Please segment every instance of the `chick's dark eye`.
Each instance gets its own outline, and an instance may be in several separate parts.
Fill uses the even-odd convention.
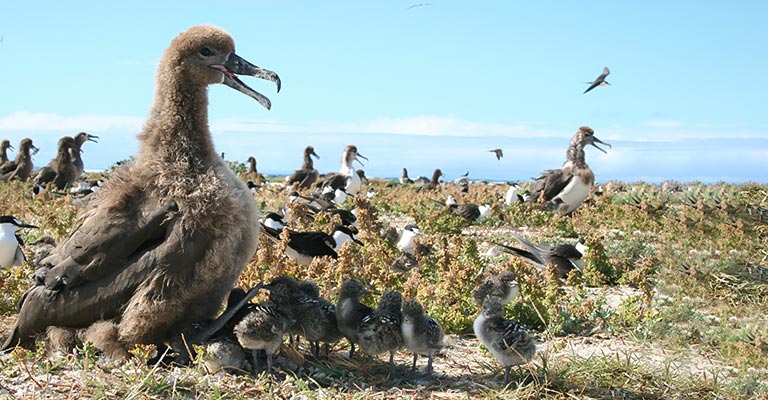
[[[207,57],[210,56],[211,56],[215,53],[212,50],[206,47],[205,47],[200,50],[200,54]]]

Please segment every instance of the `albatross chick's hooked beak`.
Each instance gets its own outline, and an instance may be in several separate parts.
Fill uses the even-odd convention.
[[[263,95],[249,87],[239,79],[235,75],[245,75],[252,76],[274,82],[277,86],[277,93],[281,88],[281,80],[275,72],[255,66],[233,52],[230,52],[224,64],[218,64],[210,65],[210,68],[217,69],[223,73],[223,78],[222,83],[247,95],[257,100],[263,106],[267,109],[271,109],[271,103],[269,99]]]
[[[39,151],[39,150],[40,149],[33,145],[30,146],[31,153],[32,155],[36,155]]]
[[[355,153],[355,161],[357,161],[361,166],[365,166],[364,165],[360,159],[358,158],[362,158],[366,160],[367,161],[369,161],[367,157],[363,156],[363,155],[356,152]]]
[[[590,144],[594,147],[606,154],[607,154],[607,151],[597,145],[596,143],[599,143],[607,146],[610,148],[612,148],[612,146],[608,143],[602,141],[596,137],[593,136],[591,141]]]

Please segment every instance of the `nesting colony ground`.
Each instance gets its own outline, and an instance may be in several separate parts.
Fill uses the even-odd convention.
[[[303,357],[310,352],[304,341],[298,349],[285,343],[277,360],[277,376],[213,375],[206,370],[203,353],[189,368],[148,366],[145,362],[154,349],[139,347],[130,362],[115,365],[86,345],[75,353],[48,358],[43,352],[18,351],[0,356],[0,398],[101,398],[252,398],[258,395],[300,398],[651,398],[742,399],[765,398],[768,391],[768,267],[768,187],[761,185],[679,185],[676,190],[642,183],[603,185],[602,195],[595,194],[570,217],[561,217],[530,204],[503,205],[506,185],[471,184],[466,194],[453,185],[442,185],[436,192],[417,193],[414,187],[373,180],[362,189],[375,188],[377,195],[369,200],[363,195],[343,206],[357,208],[363,246],[344,246],[338,260],[320,259],[305,268],[282,256],[281,245],[260,237],[259,250],[238,281],[244,288],[285,273],[318,282],[323,296],[334,302],[341,281],[355,277],[383,293],[387,289],[399,289],[405,298],[417,298],[448,333],[447,346],[435,360],[433,377],[407,373],[412,355],[402,350],[394,359],[399,368],[391,373],[385,356],[373,360],[346,358],[346,342],[337,343],[329,358],[314,362]],[[528,324],[539,350],[532,364],[513,369],[509,387],[502,387],[502,368],[471,334],[472,322],[478,311],[471,298],[473,288],[490,274],[509,269],[516,271],[522,295],[507,307],[506,317]],[[24,232],[27,244],[45,234],[61,240],[74,226],[78,211],[67,197],[56,199],[30,198],[27,185],[0,182],[4,212],[41,228]],[[514,231],[537,243],[571,243],[584,236],[588,247],[584,274],[571,273],[565,282],[507,255],[493,255],[491,241],[517,245],[508,233]],[[29,264],[0,271],[0,339],[5,337],[17,314],[16,306],[34,267]],[[388,266],[398,256],[397,233],[408,223],[417,223],[433,253],[419,258],[419,268],[406,272],[393,272]],[[451,193],[462,203],[492,203],[494,215],[470,226],[433,200],[442,201]],[[337,217],[305,218],[301,206],[293,206],[291,229],[331,231]],[[265,186],[255,194],[255,201],[266,211],[279,210],[287,199],[285,192]],[[363,298],[372,307],[378,298]],[[28,246],[28,259],[35,259]]]

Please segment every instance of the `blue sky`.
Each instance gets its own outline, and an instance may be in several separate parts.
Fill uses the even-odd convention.
[[[279,73],[284,89],[277,95],[269,82],[245,78],[247,83],[273,100],[270,112],[248,97],[219,84],[210,88],[210,123],[217,149],[233,161],[255,156],[263,173],[287,173],[300,166],[302,149],[311,143],[322,158],[315,165],[322,172],[336,171],[344,145],[355,144],[370,161],[364,167],[369,176],[394,177],[406,166],[413,176],[428,175],[438,166],[451,178],[469,170],[470,177],[525,181],[543,170],[561,166],[570,137],[580,125],[591,125],[598,137],[614,145],[607,155],[587,149],[587,160],[599,180],[768,181],[768,102],[767,1],[585,1],[577,2],[451,1],[430,0],[430,5],[408,9],[417,1],[193,1],[69,2],[5,2],[0,17],[0,137],[11,139],[15,147],[22,137],[31,137],[41,150],[34,158],[36,165],[45,165],[53,156],[59,136],[84,131],[101,136],[101,142],[84,146],[86,169],[104,168],[135,153],[137,134],[152,102],[155,64],[172,38],[190,26],[207,22],[228,30],[235,39],[238,54],[255,64]],[[611,69],[610,85],[581,94],[606,65]],[[498,162],[488,149],[503,148],[505,157]]]

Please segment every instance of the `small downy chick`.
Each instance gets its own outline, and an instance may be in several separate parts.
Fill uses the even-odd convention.
[[[299,283],[299,290],[309,297],[318,300],[320,312],[317,316],[317,321],[313,322],[316,326],[321,327],[319,336],[313,348],[313,354],[316,358],[319,354],[319,343],[322,342],[326,344],[326,357],[329,352],[329,344],[335,343],[343,337],[338,328],[338,324],[336,314],[336,306],[332,303],[320,296],[320,290],[317,284],[310,280],[304,280]]]
[[[499,299],[488,296],[483,303],[482,311],[475,320],[473,326],[475,335],[479,338],[481,342],[505,368],[504,385],[508,385],[511,366],[524,364],[532,360],[536,352],[536,347],[534,342],[525,330],[525,326],[517,322],[503,317],[503,306]]]
[[[404,302],[402,307],[403,319],[401,327],[405,347],[409,349],[413,354],[413,364],[411,370],[415,372],[416,366],[416,362],[419,354],[428,356],[427,375],[431,375],[433,358],[434,354],[444,347],[444,334],[442,328],[436,320],[426,315],[422,305],[414,299]]]
[[[359,346],[363,351],[372,356],[385,352],[390,352],[390,365],[394,368],[394,354],[403,344],[402,325],[402,297],[399,291],[395,290],[388,290],[382,295],[377,308],[372,314],[364,319],[360,325],[358,332]]]
[[[298,284],[294,278],[286,275],[274,279],[270,284],[263,286],[270,291],[269,300],[263,303],[250,305],[248,312],[234,328],[234,332],[241,346],[246,349],[250,349],[254,358],[254,364],[258,370],[257,350],[265,350],[267,357],[267,372],[272,372],[273,356],[281,346],[284,336],[295,323],[293,312],[290,302],[296,290]]]
[[[349,357],[352,358],[355,350],[355,344],[359,342],[358,330],[363,320],[373,313],[372,308],[360,302],[360,298],[370,292],[363,285],[359,280],[353,279],[348,279],[342,284],[337,301],[336,309],[336,313],[338,328],[342,335],[348,339],[350,343],[350,348]]]
[[[321,307],[319,296],[319,289],[315,283],[308,280],[300,282],[292,299],[291,305],[294,311],[294,315],[296,323],[291,330],[291,334],[304,336],[310,343],[311,349],[313,356],[317,356],[319,350],[319,346],[318,342],[328,328],[328,322]]]
[[[512,271],[504,271],[499,274],[494,275],[482,283],[473,291],[472,296],[476,304],[481,307],[486,297],[493,297],[498,299],[502,305],[506,305],[519,295],[519,287],[516,278],[516,274]]]

